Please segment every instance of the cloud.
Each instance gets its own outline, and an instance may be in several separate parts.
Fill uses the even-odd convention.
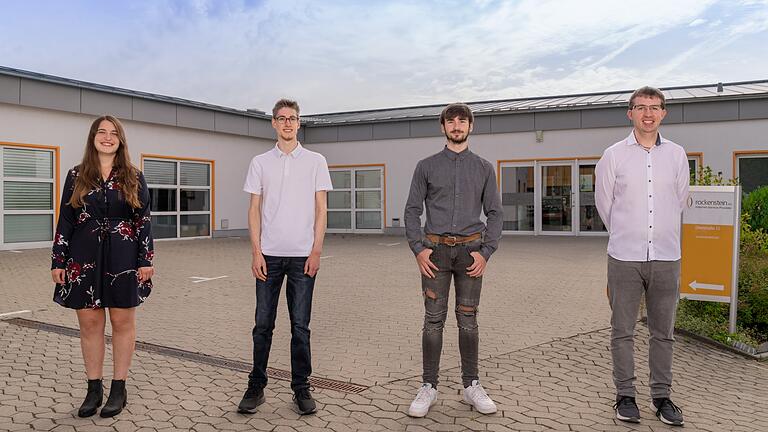
[[[118,11],[82,6],[71,8],[52,6],[58,15],[39,17],[32,9],[19,11],[18,25],[0,20],[0,40],[0,57],[5,65],[239,108],[269,108],[278,97],[289,96],[300,100],[304,112],[323,112],[436,103],[457,100],[481,100],[632,88],[638,84],[670,85],[693,84],[719,79],[768,78],[768,64],[754,51],[768,31],[768,14],[765,2],[736,2],[647,0],[643,5],[654,14],[631,13],[625,4],[609,0],[576,2],[522,0],[514,2],[475,0],[357,2],[349,0],[320,2],[306,0],[272,1],[236,0],[162,0],[131,2]],[[711,59],[728,58],[741,65],[740,55],[751,60],[752,68],[736,68]],[[27,30],[33,22],[57,35],[56,40]]]
[[[696,27],[707,23],[707,20],[702,18],[697,18],[688,24],[689,27]]]

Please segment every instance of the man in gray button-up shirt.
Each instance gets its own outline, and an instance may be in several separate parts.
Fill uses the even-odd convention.
[[[405,211],[406,234],[422,275],[422,287],[425,305],[425,315],[422,340],[423,362],[423,384],[409,409],[409,415],[423,418],[436,400],[443,329],[448,309],[448,297],[452,277],[456,290],[456,314],[459,331],[459,348],[461,356],[464,399],[482,413],[496,413],[496,406],[478,381],[478,353],[479,333],[476,316],[481,291],[482,277],[487,261],[497,248],[502,228],[502,209],[493,164],[469,151],[467,140],[473,124],[473,114],[466,104],[452,104],[445,108],[440,117],[441,128],[447,139],[446,147],[442,151],[419,162],[415,170]],[[423,234],[420,220],[426,203],[426,226]],[[487,225],[480,220],[481,211],[486,215]]]

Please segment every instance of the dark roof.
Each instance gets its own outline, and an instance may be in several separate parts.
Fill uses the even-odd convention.
[[[476,115],[486,115],[517,112],[555,111],[590,108],[606,108],[626,105],[633,90],[619,91],[497,100],[470,102],[468,104]],[[269,119],[270,115],[258,110],[242,110],[157,94],[126,89],[0,66],[0,74],[7,75],[87,89],[165,102],[265,119]],[[736,82],[662,88],[668,103],[697,102],[731,99],[741,99],[768,96],[768,80]],[[310,125],[352,124],[416,119],[437,117],[446,104],[431,105],[306,115],[301,118]]]
[[[634,90],[620,91],[538,97],[472,102],[467,102],[475,115],[484,115],[514,112],[552,111],[591,108],[603,108],[625,106]],[[704,101],[730,99],[743,99],[749,97],[768,97],[768,80],[756,81],[724,83],[690,86],[661,88],[669,104],[696,101]],[[316,124],[349,124],[437,117],[447,104],[370,110],[317,114],[309,116]]]

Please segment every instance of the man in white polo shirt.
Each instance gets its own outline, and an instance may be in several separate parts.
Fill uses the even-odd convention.
[[[315,413],[316,406],[309,389],[309,378],[311,371],[310,331],[309,327],[314,283],[319,268],[327,217],[327,191],[333,189],[326,160],[321,154],[304,149],[296,139],[300,125],[298,103],[283,98],[275,104],[271,123],[277,134],[277,143],[274,148],[252,159],[244,188],[251,196],[248,216],[253,258],[251,270],[256,280],[256,308],[253,332],[253,368],[249,376],[248,387],[238,407],[239,412],[252,413],[265,401],[263,388],[267,385],[267,367],[281,286],[287,276],[286,295],[291,324],[291,362],[292,376],[291,385],[299,414]]]
[[[640,413],[634,398],[636,394],[633,351],[634,331],[643,292],[646,299],[648,328],[650,333],[649,349],[650,387],[653,412],[663,422],[670,425],[683,426],[682,410],[671,401],[672,369],[675,313],[679,296],[681,212],[689,194],[689,167],[686,154],[682,147],[662,137],[658,128],[666,114],[665,97],[659,90],[651,87],[641,87],[630,96],[628,115],[634,127],[628,137],[606,149],[596,168],[596,206],[609,233],[608,254],[608,290],[611,309],[611,345],[614,383],[616,387],[616,417],[621,421],[640,422]]]

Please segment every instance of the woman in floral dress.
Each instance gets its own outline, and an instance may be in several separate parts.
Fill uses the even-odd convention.
[[[150,225],[150,196],[143,174],[131,164],[123,125],[113,116],[102,116],[94,121],[90,129],[82,162],[69,171],[64,185],[52,256],[52,278],[55,284],[54,301],[65,307],[76,309],[80,329],[81,345],[88,381],[88,393],[77,414],[81,417],[93,416],[103,401],[103,388],[102,383],[105,348],[105,332],[106,312],[108,308],[112,332],[114,372],[109,397],[100,414],[103,417],[111,417],[121,412],[126,403],[127,396],[125,382],[135,346],[135,308],[147,298],[151,290],[153,247]]]

